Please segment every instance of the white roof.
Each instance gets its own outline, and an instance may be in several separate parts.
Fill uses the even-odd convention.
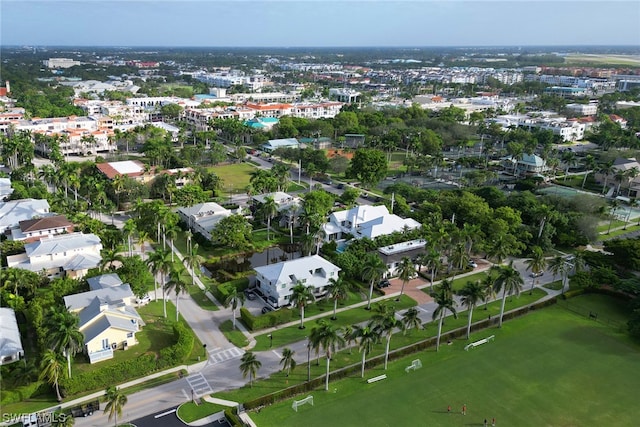
[[[318,255],[300,258],[260,267],[253,268],[257,273],[263,276],[266,280],[280,284],[286,283],[289,284],[294,284],[298,281],[305,281],[305,286],[315,285],[317,281],[323,287],[330,276],[329,273],[333,272],[337,274],[341,269]],[[324,277],[320,277],[315,273],[318,269],[322,269],[326,273]]]
[[[199,217],[209,216],[222,214],[229,215],[231,212],[218,204],[213,202],[205,202],[189,207],[180,207],[177,211],[188,217],[192,216]]]
[[[26,254],[29,258],[38,256],[63,253],[93,246],[101,245],[100,238],[94,234],[84,234],[80,232],[52,236],[25,245]]]
[[[14,310],[10,308],[1,307],[0,310],[0,360],[7,356],[12,356],[18,353],[24,353],[19,330]]]
[[[422,239],[415,239],[417,240],[408,241],[395,244],[379,248],[378,251],[385,255],[389,255],[396,254],[413,250],[421,248],[424,248],[426,244],[426,240]]]
[[[0,203],[0,229],[11,228],[16,227],[20,221],[29,220],[37,216],[46,216],[49,212],[49,205],[47,200],[39,199],[21,199]]]
[[[120,174],[123,175],[143,172],[144,168],[138,163],[134,161],[121,161],[117,162],[111,162],[108,164]]]
[[[133,297],[133,292],[128,284],[124,284],[122,285],[75,294],[74,294],[63,297],[65,305],[69,311],[75,311],[89,306],[96,297],[108,304],[116,304],[127,298]]]
[[[349,221],[355,225],[375,219],[389,214],[388,209],[383,205],[378,206],[360,205],[347,210],[337,211],[330,215],[335,218],[335,222],[339,224],[343,221]]]
[[[120,285],[123,283],[119,276],[115,273],[114,273],[97,276],[87,279],[88,284],[91,290],[95,290],[107,288]]]
[[[264,203],[268,197],[272,197],[277,206],[279,211],[287,209],[291,206],[299,206],[301,201],[299,197],[292,196],[284,192],[279,191],[277,192],[269,193],[254,195],[252,199],[260,203]]]
[[[396,232],[401,232],[404,228],[413,229],[418,228],[422,225],[413,219],[409,218],[405,219],[393,214],[376,218],[358,225],[358,233],[362,236],[372,239],[382,235],[387,235]]]

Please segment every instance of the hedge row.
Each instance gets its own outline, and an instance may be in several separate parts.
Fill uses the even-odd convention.
[[[51,392],[50,386],[46,383],[38,381],[20,386],[14,389],[8,389],[5,387],[0,389],[0,404],[4,405],[14,403],[25,401],[34,397]]]
[[[293,311],[288,308],[283,308],[279,310],[269,312],[260,316],[255,316],[246,308],[242,307],[240,310],[241,318],[245,325],[252,331],[258,330],[283,324],[292,321],[293,317]]]
[[[224,412],[225,417],[228,423],[233,427],[244,427],[245,425],[238,415],[237,414],[235,408],[227,408]]]
[[[182,363],[191,352],[194,344],[194,337],[192,332],[181,323],[175,323],[173,327],[173,333],[176,340],[175,344],[160,351],[158,359],[154,354],[145,354],[135,359],[124,361],[88,372],[79,373],[70,378],[64,378],[60,383],[61,388],[65,395],[73,395],[88,391],[104,389],[112,385],[126,382],[134,378],[138,378],[169,367]]]
[[[210,286],[210,290],[212,294],[219,302],[224,303],[228,296],[231,292],[233,288],[240,292],[248,288],[249,284],[249,277],[240,277],[221,284],[215,285]]]
[[[324,375],[307,382],[289,387],[244,403],[243,406],[248,410],[254,409],[265,406],[311,391],[324,385]],[[389,360],[395,360],[422,351],[435,345],[438,337],[432,337],[404,347],[394,350],[389,353]],[[524,315],[533,310],[556,304],[557,300],[553,298],[548,300],[532,304],[532,305],[515,309],[504,314],[503,321]],[[361,363],[356,363],[338,370],[332,371],[330,374],[332,380],[340,379],[348,376],[352,374],[359,374],[361,369]],[[466,327],[462,327],[442,334],[441,338],[441,342],[445,342],[450,339],[466,336]],[[493,325],[499,321],[499,317],[497,316],[490,320],[486,319],[473,323],[471,329],[473,331],[481,330]],[[384,353],[365,361],[365,368],[369,369],[384,363]]]

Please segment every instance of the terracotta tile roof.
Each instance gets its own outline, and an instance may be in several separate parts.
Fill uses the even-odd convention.
[[[56,228],[74,226],[64,215],[58,215],[56,216],[48,217],[25,220],[19,222],[19,227],[23,233],[41,230],[44,230]]]

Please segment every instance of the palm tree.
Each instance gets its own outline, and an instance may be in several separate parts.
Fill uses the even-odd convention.
[[[40,372],[39,379],[48,383],[53,386],[56,392],[57,399],[60,403],[62,399],[59,388],[59,381],[64,375],[64,363],[61,358],[59,353],[51,349],[46,349],[43,354],[40,366]]]
[[[244,292],[240,291],[240,293],[236,287],[232,287],[223,303],[223,305],[228,308],[230,305],[232,309],[232,318],[233,328],[236,329],[236,310],[239,306],[243,306],[245,301],[245,296]]]
[[[256,375],[259,369],[262,365],[253,352],[248,351],[242,356],[241,360],[240,369],[245,379],[248,374],[250,381],[250,385],[252,388],[252,382]]]
[[[538,246],[533,246],[531,257],[524,261],[527,266],[526,271],[530,271],[533,273],[533,277],[536,277],[536,275],[544,271],[546,264],[546,259],[543,250]],[[534,287],[535,279],[532,279],[531,290],[531,294]]]
[[[348,293],[349,285],[342,277],[338,276],[337,278],[330,278],[328,284],[328,290],[330,297],[334,302],[333,316],[331,317],[332,321],[337,319],[337,307],[338,301],[346,300],[349,295]]]
[[[568,273],[568,267],[569,267],[565,258],[561,256],[556,256],[549,261],[548,266],[549,270],[552,272],[554,282],[556,276],[559,275],[562,280],[562,294],[564,293],[566,281],[566,276]]]
[[[267,220],[268,229],[267,230],[267,240],[270,240],[271,220],[277,215],[278,211],[278,207],[273,197],[269,196],[264,198],[264,203],[261,204],[260,210]]]
[[[617,210],[620,206],[619,202],[617,200],[613,200],[611,203],[610,219],[609,226],[606,234],[610,234],[612,223],[616,216],[615,214]]]
[[[352,354],[352,350],[351,345],[355,341],[356,337],[354,335],[354,330],[352,325],[347,325],[343,327],[343,337],[345,340],[346,345],[349,347],[349,354]]]
[[[167,318],[166,309],[166,300],[164,294],[165,281],[167,272],[169,271],[172,265],[171,261],[169,257],[169,252],[166,250],[158,248],[150,255],[146,262],[150,267],[152,272],[156,278],[160,275],[162,294],[163,292],[163,303],[164,317]],[[157,279],[154,283],[154,287],[155,299],[157,299]]]
[[[109,422],[112,418],[115,418],[114,425],[117,427],[117,420],[118,416],[122,416],[122,411],[128,400],[127,396],[120,390],[116,386],[112,386],[107,388],[105,392],[106,404],[104,411],[105,414],[108,413],[108,418]]]
[[[318,321],[318,327],[313,328],[311,335],[313,338],[312,343],[321,347],[324,349],[326,357],[326,367],[325,390],[329,391],[329,376],[331,355],[336,351],[336,347],[340,345],[344,345],[345,341],[341,333],[341,328],[336,328],[331,324],[325,320]]]
[[[150,242],[152,241],[151,237],[147,231],[143,230],[139,230],[137,234],[138,234],[138,242],[141,248],[141,257],[144,261],[145,257],[145,244],[146,242]]]
[[[410,258],[405,256],[401,260],[397,268],[397,270],[399,277],[402,281],[401,293],[397,300],[403,295],[405,286],[416,273],[416,269],[414,263]]]
[[[508,266],[504,266],[500,267],[499,273],[494,283],[494,288],[496,293],[503,291],[499,324],[500,328],[502,325],[504,310],[507,296],[513,294],[519,295],[523,284],[523,280],[521,275],[517,270],[513,268],[513,261],[511,261]]]
[[[282,353],[282,357],[279,364],[283,365],[283,370],[286,370],[286,376],[288,377],[290,373],[297,366],[296,362],[294,358],[295,351],[294,351],[289,348],[284,348]]]
[[[202,261],[202,257],[198,253],[199,246],[196,242],[191,248],[187,248],[187,254],[183,258],[184,262],[187,267],[191,269],[192,287],[195,283],[196,271],[199,267],[200,262]]]
[[[52,349],[57,352],[66,355],[68,368],[68,376],[71,377],[71,357],[83,349],[84,338],[78,327],[79,319],[77,315],[70,312],[63,306],[51,308],[45,321],[49,344]]]
[[[378,343],[380,336],[378,332],[373,328],[371,324],[365,325],[367,326],[355,325],[353,326],[354,330],[353,332],[353,336],[358,339],[359,350],[362,354],[361,377],[364,378],[364,372],[366,359],[366,355],[372,351],[374,344]]]
[[[434,301],[437,305],[437,308],[433,311],[432,320],[439,319],[436,347],[436,351],[439,351],[440,340],[443,321],[446,314],[447,310],[451,312],[456,319],[457,317],[457,313],[455,309],[455,301],[449,289],[441,286],[434,295]],[[448,280],[444,280],[443,283],[448,282]]]
[[[132,241],[133,237],[135,234],[137,229],[135,221],[133,219],[129,219],[125,221],[123,228],[123,232],[127,239],[129,256],[131,257],[133,253],[132,252]]]
[[[104,271],[108,268],[113,270],[117,267],[114,267],[114,262],[119,261],[117,262],[123,263],[123,256],[118,253],[118,249],[103,248],[101,252],[101,256],[102,258],[100,264],[100,270]]]
[[[386,271],[387,267],[379,256],[375,253],[368,253],[365,258],[363,267],[362,272],[362,279],[369,282],[370,286],[368,299],[367,310],[371,310],[371,302],[373,291],[374,284],[380,280]]]
[[[488,302],[495,297],[494,282],[495,280],[493,274],[494,270],[500,267],[493,265],[485,277],[485,278],[481,280],[480,285],[483,290],[483,299],[485,303],[484,310],[488,310]]]
[[[467,281],[464,287],[458,294],[462,297],[461,302],[468,310],[467,340],[469,339],[473,313],[473,310],[478,303],[484,298],[484,292],[482,286],[479,282]]]
[[[432,248],[422,256],[423,261],[426,267],[430,270],[431,274],[430,283],[430,289],[433,289],[433,283],[438,270],[441,264],[441,260],[440,253],[433,248]]]
[[[403,335],[406,335],[406,331],[412,328],[418,329],[422,329],[422,323],[419,317],[419,311],[414,306],[406,310],[402,317],[401,321],[403,325]]]
[[[304,330],[304,309],[308,302],[314,298],[312,289],[314,288],[311,286],[307,287],[299,281],[292,289],[292,293],[290,297],[290,303],[295,306],[298,306],[300,310],[301,322],[299,328]]]
[[[379,309],[372,319],[372,323],[379,332],[381,336],[385,334],[386,338],[385,359],[384,369],[387,369],[391,337],[394,329],[403,327],[402,322],[397,319],[395,310],[394,308],[382,305],[378,305]]]
[[[165,290],[170,291],[172,288],[175,292],[176,296],[176,323],[179,319],[179,298],[180,294],[186,292],[188,284],[187,280],[184,275],[186,272],[185,268],[180,264],[175,264],[171,269],[169,273],[169,281],[164,285]]]
[[[173,244],[176,237],[177,237],[179,229],[177,226],[173,225],[166,228],[165,232],[165,236],[168,237],[170,243],[171,261],[174,262],[174,249],[173,251],[174,246]]]

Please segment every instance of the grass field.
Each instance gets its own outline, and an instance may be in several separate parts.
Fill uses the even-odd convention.
[[[237,163],[235,164],[209,167],[209,170],[216,173],[223,181],[222,188],[222,192],[227,195],[234,194],[244,194],[246,187],[249,183],[251,173],[257,169],[252,165],[247,163]]]
[[[472,335],[474,341],[495,333],[496,340],[465,353],[463,348],[467,341],[455,340],[451,346],[442,346],[439,354],[431,349],[390,364],[386,379],[369,385],[358,376],[330,383],[330,392],[314,391],[314,406],[303,405],[295,413],[291,408],[292,398],[250,414],[258,426],[322,426],[331,425],[354,426],[457,426],[461,425],[482,426],[484,419],[496,418],[496,426],[585,426],[600,425],[635,426],[639,424],[635,410],[638,381],[637,367],[640,362],[640,345],[607,327],[558,306],[554,306],[505,323],[502,329],[486,330]],[[596,304],[616,313],[617,302],[608,297],[589,296],[576,298],[572,301]],[[403,370],[414,359],[421,359],[423,368],[409,374]],[[366,373],[367,379],[383,372],[381,366]],[[467,416],[460,415],[460,409],[464,403],[467,407]],[[448,415],[446,407],[452,405],[452,413]]]
[[[569,54],[564,57],[567,64],[578,64],[591,63],[599,65],[619,65],[640,66],[640,57],[636,55],[623,55],[601,54]]]

